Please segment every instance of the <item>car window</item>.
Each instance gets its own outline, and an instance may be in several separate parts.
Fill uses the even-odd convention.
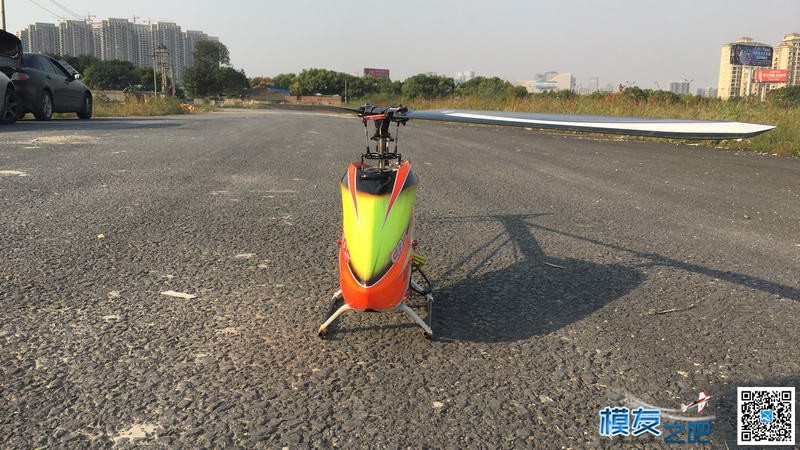
[[[61,59],[62,60],[58,60],[58,63],[71,74],[74,75],[79,74],[79,72],[65,60]]]
[[[60,76],[68,77],[72,77],[70,73],[65,70],[59,63],[54,60],[50,58],[45,58],[47,62],[51,68],[51,73]]]
[[[41,62],[41,56],[36,55],[27,54],[23,56],[23,62],[24,66],[30,68],[42,71],[49,72],[49,70],[45,68]]]

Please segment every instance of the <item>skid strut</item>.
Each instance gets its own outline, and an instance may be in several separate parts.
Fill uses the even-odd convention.
[[[432,321],[432,311],[433,295],[429,292],[424,295],[427,301],[428,319],[428,324],[411,308],[404,302],[400,303],[397,307],[386,312],[400,310],[406,314],[425,331],[424,333],[427,338],[432,338],[433,332],[431,327]],[[318,335],[323,338],[327,335],[329,326],[342,314],[352,309],[346,302],[335,310],[319,328]],[[338,300],[342,298],[341,289],[332,296],[332,310]],[[409,286],[416,292],[424,292],[421,286],[412,280]]]

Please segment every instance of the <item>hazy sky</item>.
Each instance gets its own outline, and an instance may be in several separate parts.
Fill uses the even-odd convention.
[[[65,16],[58,3],[81,15],[93,14],[97,20],[112,17],[178,22],[184,29],[197,29],[218,37],[230,49],[233,65],[252,76],[294,72],[315,66],[346,72],[360,71],[365,67],[390,68],[393,80],[422,72],[452,73],[471,69],[479,75],[496,75],[514,82],[532,78],[534,74],[551,70],[574,73],[578,84],[587,85],[589,77],[600,76],[600,85],[634,82],[642,88],[668,87],[668,82],[694,78],[692,88],[716,86],[721,45],[744,35],[775,46],[789,32],[800,32],[800,0],[611,0],[485,1],[417,0],[386,2],[357,0],[309,0],[279,1],[143,0],[131,1],[91,0],[6,0],[7,27],[12,32],[38,21],[57,23],[58,18],[33,3]]]

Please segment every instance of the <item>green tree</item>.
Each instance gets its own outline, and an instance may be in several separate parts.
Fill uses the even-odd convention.
[[[227,93],[236,92],[228,95],[238,95],[242,89],[248,86],[247,79],[243,71],[237,71],[230,67],[230,58],[228,49],[224,44],[212,41],[202,41],[197,43],[193,55],[193,65],[187,69],[185,75],[185,85],[190,94],[196,97],[216,96]]]
[[[109,61],[97,61],[86,69],[84,75],[85,82],[91,89],[98,89],[121,90],[138,83],[134,74],[135,66],[131,63],[126,61],[112,60]]]
[[[343,94],[346,74],[325,69],[314,68],[310,69],[305,69],[295,77],[290,87],[291,92],[296,95],[313,95],[317,94],[328,95]]]
[[[800,107],[800,86],[789,86],[768,91],[766,97],[767,101],[776,105],[786,107]]]
[[[475,96],[486,99],[506,99],[512,97],[523,98],[527,96],[527,90],[521,86],[514,86],[509,82],[497,77],[476,77],[459,85],[456,89],[456,93],[467,96]]]
[[[242,96],[243,90],[250,87],[248,80],[243,70],[237,70],[231,67],[224,67],[220,69],[222,88],[222,93],[227,96]]]
[[[280,74],[272,78],[273,84],[274,86],[279,87],[285,89],[290,89],[293,82],[296,76],[293,72],[288,74]]]
[[[524,86],[514,86],[513,89],[514,96],[517,98],[526,98],[529,96],[529,92],[527,90]]]
[[[415,98],[419,97],[429,99],[446,97],[454,93],[455,85],[453,78],[424,74],[417,74],[405,80],[402,85],[402,94],[409,98]]]

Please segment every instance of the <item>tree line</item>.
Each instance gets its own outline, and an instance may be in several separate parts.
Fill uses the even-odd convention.
[[[392,81],[386,78],[376,78],[368,76],[358,77],[345,73],[316,68],[302,70],[299,74],[289,73],[271,77],[258,77],[250,79],[250,83],[253,88],[272,86],[288,89],[293,95],[339,95],[345,98],[345,92],[349,98],[360,98],[368,95],[381,94],[411,98],[443,98],[455,95],[508,98],[512,96],[517,97],[524,97],[528,94],[524,87],[513,85],[509,82],[497,77],[478,77],[457,85],[453,78],[432,74],[418,74],[410,77],[403,81]]]
[[[248,88],[264,88],[272,86],[288,89],[293,95],[338,95],[355,99],[373,95],[381,95],[411,99],[432,99],[460,96],[502,100],[514,98],[524,98],[529,95],[526,89],[497,77],[477,77],[458,85],[453,78],[434,74],[418,74],[401,81],[393,81],[387,78],[359,77],[350,74],[319,68],[306,69],[297,74],[291,73],[280,74],[273,77],[257,77],[248,79],[244,71],[231,67],[229,51],[223,43],[209,41],[203,41],[196,44],[192,64],[184,73],[184,92],[180,87],[176,87],[177,96],[206,97],[216,97],[220,96],[237,97],[245,96]],[[132,87],[143,91],[161,90],[161,73],[157,72],[154,80],[152,68],[138,66],[126,61],[102,61],[92,56],[65,56],[65,60],[83,75],[84,81],[91,89],[121,90]],[[624,88],[617,94],[601,92],[593,93],[589,97],[601,97],[611,95],[622,95],[638,102],[679,103],[696,97],[690,94],[677,95],[668,91],[645,89],[633,86]],[[767,92],[767,101],[785,107],[800,107],[800,85],[781,88]],[[574,98],[579,94],[566,90],[536,94],[563,99]],[[167,91],[173,89],[173,81],[167,77]]]

